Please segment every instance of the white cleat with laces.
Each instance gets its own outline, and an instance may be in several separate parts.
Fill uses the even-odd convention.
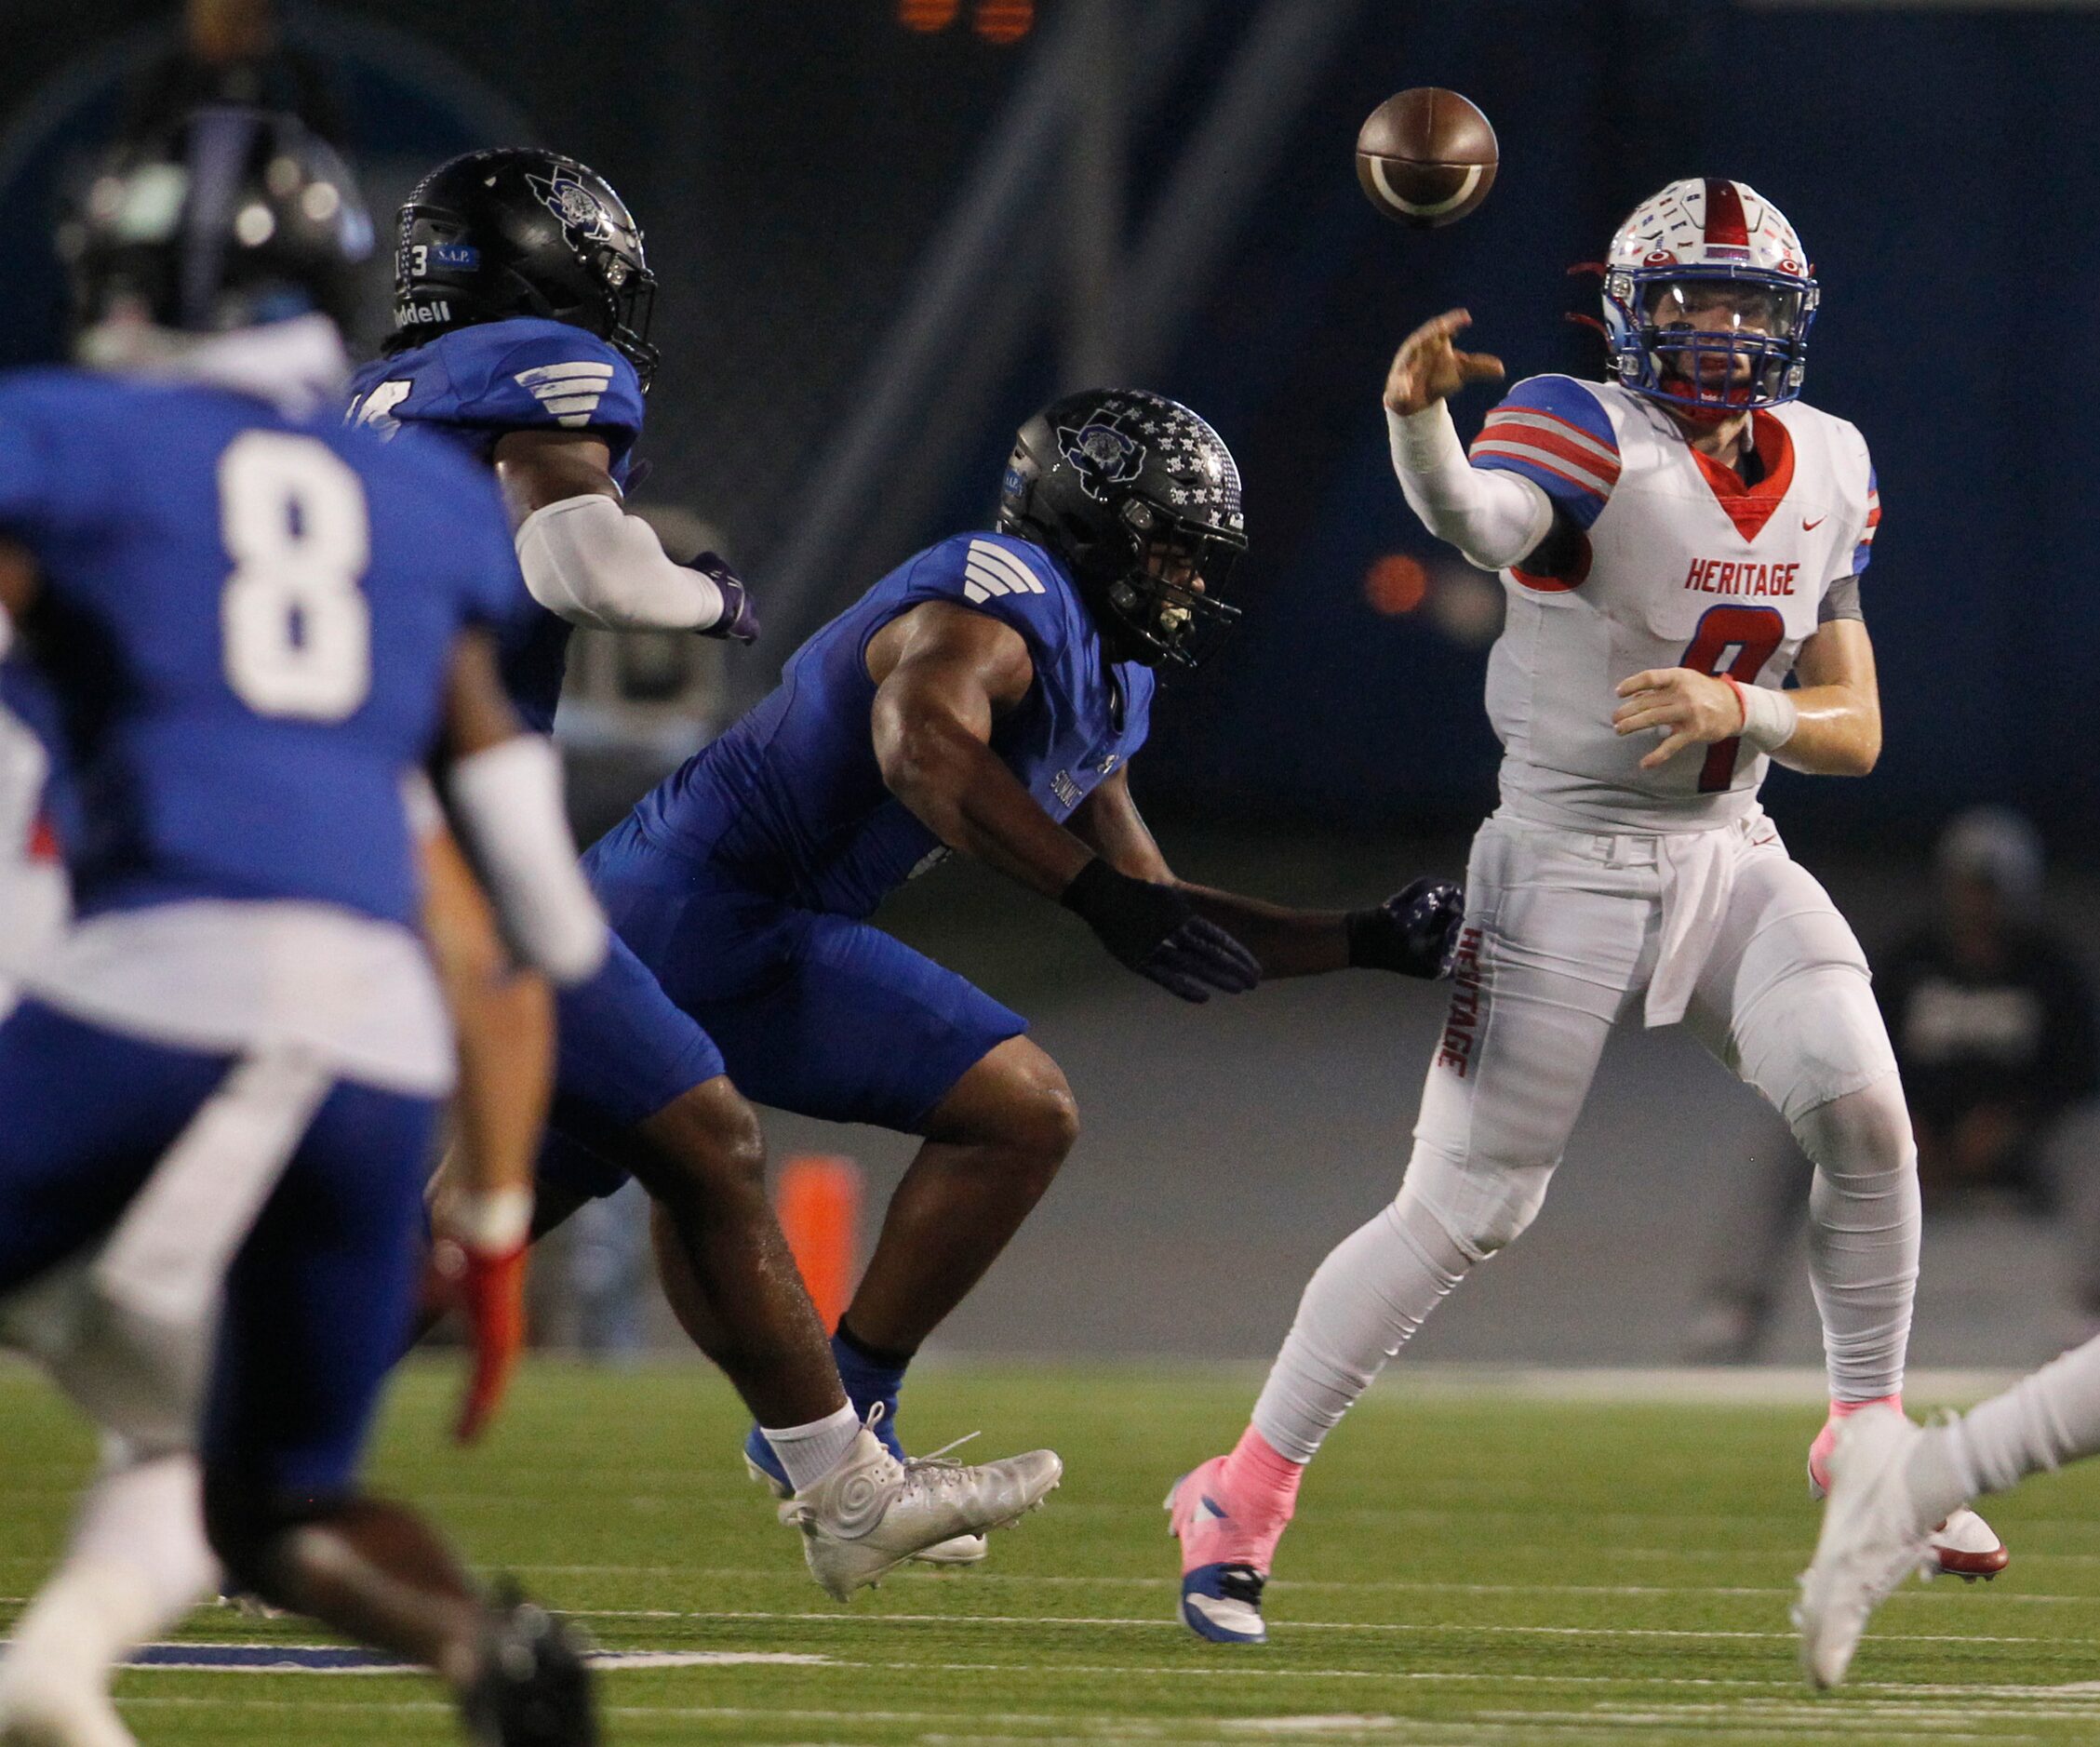
[[[1923,1431],[1890,1407],[1864,1407],[1842,1424],[1828,1461],[1830,1477],[1822,1528],[1812,1563],[1801,1576],[1799,1595],[1791,1614],[1801,1636],[1801,1660],[1812,1684],[1824,1689],[1840,1685],[1872,1611],[1909,1575],[1926,1575],[1936,1562],[1929,1538],[1933,1525],[1924,1520],[1910,1493],[1905,1468]]]
[[[898,1461],[864,1426],[847,1453],[823,1479],[794,1495],[780,1506],[781,1521],[802,1529],[806,1561],[821,1587],[841,1602],[905,1561],[943,1542],[1007,1527],[1040,1504],[1062,1478],[1062,1461],[1046,1449],[972,1467],[940,1456]]]

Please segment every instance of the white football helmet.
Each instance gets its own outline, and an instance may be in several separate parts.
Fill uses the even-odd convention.
[[[1799,239],[1785,215],[1744,183],[1721,179],[1690,179],[1673,182],[1636,208],[1612,237],[1603,287],[1603,315],[1614,372],[1624,386],[1653,398],[1715,417],[1793,400],[1802,388],[1808,334],[1817,307],[1818,288]]]

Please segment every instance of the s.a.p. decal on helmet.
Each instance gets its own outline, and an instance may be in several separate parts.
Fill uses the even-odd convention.
[[[564,321],[598,336],[630,359],[646,390],[659,357],[647,339],[657,280],[648,268],[641,230],[606,179],[572,158],[533,148],[501,148],[465,154],[438,167],[420,182],[399,212],[395,265],[395,350],[461,327],[521,315]]]
[[[1803,384],[1809,335],[1820,293],[1798,235],[1782,213],[1746,184],[1723,179],[1688,179],[1672,183],[1637,207],[1613,235],[1603,283],[1602,308],[1612,373],[1624,386],[1659,401],[1711,416],[1782,404],[1798,397]]]

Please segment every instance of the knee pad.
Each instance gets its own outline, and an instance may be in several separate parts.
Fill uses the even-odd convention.
[[[1829,917],[1843,938],[1828,940],[1824,955],[1808,957],[1763,989],[1736,1021],[1733,1033],[1737,1072],[1794,1126],[1816,1109],[1895,1075],[1896,1063],[1865,963],[1847,927]]]
[[[1869,1177],[1916,1171],[1916,1144],[1899,1077],[1892,1073],[1867,1086],[1809,1109],[1791,1124],[1798,1143],[1824,1175],[1832,1178]]]
[[[1555,1165],[1519,1166],[1473,1156],[1460,1161],[1437,1149],[1418,1144],[1408,1168],[1397,1204],[1403,1224],[1419,1232],[1418,1213],[1428,1217],[1467,1263],[1481,1261],[1508,1245],[1525,1231],[1542,1207]]]

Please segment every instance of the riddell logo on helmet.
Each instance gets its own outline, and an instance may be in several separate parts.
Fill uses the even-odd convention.
[[[395,309],[395,319],[397,327],[440,324],[451,320],[448,302],[443,299],[425,304],[410,304]]]

